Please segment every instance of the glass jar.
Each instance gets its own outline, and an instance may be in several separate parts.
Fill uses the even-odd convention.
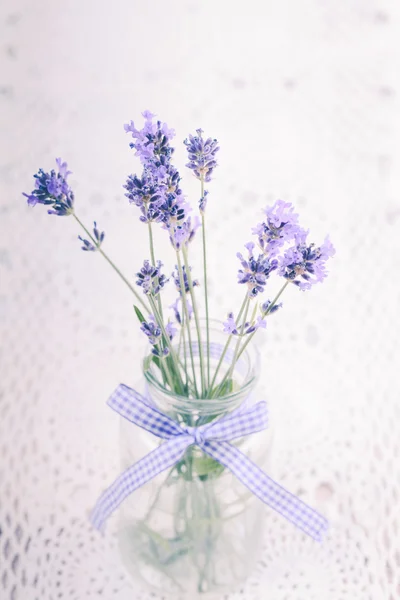
[[[221,594],[237,589],[252,569],[258,556],[262,537],[262,523],[265,506],[230,471],[204,453],[196,446],[189,446],[183,459],[170,470],[162,473],[136,491],[124,501],[119,512],[118,541],[122,560],[133,577],[142,580],[156,592],[176,598],[212,597],[221,598]],[[235,391],[215,399],[194,399],[176,395],[158,381],[155,366],[144,372],[144,380],[137,389],[160,410],[181,423],[197,426],[223,416],[240,407],[250,406],[262,399],[256,389],[259,372],[258,352],[249,344],[234,368]],[[127,468],[164,442],[144,430],[121,418],[121,447],[122,469]],[[268,429],[232,442],[254,462],[263,469],[268,469],[272,438],[272,430]],[[220,331],[210,329],[210,373],[214,372],[228,337]],[[228,349],[223,359],[218,382],[232,363],[233,351]],[[192,344],[196,369],[199,361],[198,348]],[[186,358],[181,348],[180,358]]]

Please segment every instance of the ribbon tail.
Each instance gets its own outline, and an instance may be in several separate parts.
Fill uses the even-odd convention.
[[[189,436],[183,435],[171,439],[165,442],[146,456],[123,472],[114,482],[110,487],[105,490],[98,500],[90,516],[90,520],[93,526],[99,530],[103,530],[105,522],[113,512],[117,509],[127,496],[163,471],[173,466],[181,459],[185,452],[187,447],[193,442]]]
[[[227,442],[215,442],[210,440],[201,445],[203,451],[226,467],[253,493],[265,503],[278,512],[288,520],[317,541],[321,541],[323,534],[328,528],[328,521],[320,514],[276,482],[265,473],[236,447]]]

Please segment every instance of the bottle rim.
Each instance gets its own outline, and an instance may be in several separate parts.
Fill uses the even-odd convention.
[[[258,380],[260,372],[259,365],[260,362],[259,351],[254,343],[250,343],[246,348],[240,358],[240,365],[245,367],[245,373],[241,375],[243,381],[238,389],[228,394],[215,398],[195,398],[181,395],[165,387],[152,370],[153,362],[148,370],[143,370],[146,381],[150,388],[162,395],[166,401],[166,399],[177,409],[181,412],[188,413],[194,410],[201,412],[212,412],[216,410],[220,411],[240,404],[250,393],[255,386]],[[218,335],[221,337],[222,329],[220,322],[213,320],[210,329],[210,345],[215,343],[212,338]],[[219,324],[218,330],[214,325]],[[204,325],[201,330],[205,331]],[[149,356],[147,352],[145,358]],[[204,341],[202,346],[205,347]]]

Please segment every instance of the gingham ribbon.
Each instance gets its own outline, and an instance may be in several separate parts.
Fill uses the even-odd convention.
[[[254,494],[264,502],[317,541],[322,540],[322,535],[328,526],[327,520],[321,515],[272,479],[257,466],[236,447],[228,442],[265,429],[268,424],[268,417],[266,403],[260,402],[250,408],[241,409],[210,423],[196,427],[181,425],[146,402],[145,398],[133,389],[121,384],[109,398],[108,405],[126,419],[166,441],[146,456],[123,472],[107,490],[100,496],[91,515],[91,522],[98,529],[102,530],[106,520],[130,494],[163,471],[175,465],[184,455],[187,448],[192,445],[198,445],[202,451],[227,468]]]

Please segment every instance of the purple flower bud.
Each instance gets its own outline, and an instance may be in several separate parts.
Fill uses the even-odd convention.
[[[282,307],[282,303],[276,304],[271,308],[269,308],[271,304],[271,300],[266,300],[261,306],[261,311],[264,315],[268,310],[268,313],[269,315],[274,313],[279,309]]]
[[[172,322],[168,322],[166,326],[165,325],[165,330],[170,340],[172,340],[178,331],[176,327]]]
[[[83,242],[82,250],[87,251],[93,251],[91,252],[97,251],[100,247],[103,241],[105,236],[105,232],[100,232],[97,228],[97,224],[98,223],[94,222],[93,232],[93,236],[96,241],[95,245],[90,241],[79,236],[77,238]]]
[[[155,345],[161,341],[162,337],[162,333],[161,329],[157,324],[154,319],[154,318],[151,314],[149,317],[149,322],[143,321],[140,328],[145,334],[148,337],[150,344]]]
[[[176,321],[180,324],[182,324],[182,318],[181,313],[179,307],[179,303],[183,302],[182,301],[182,297],[180,295],[173,304],[168,307],[173,309]],[[188,300],[186,300],[189,319],[190,320],[192,316],[193,312],[193,308]],[[183,312],[183,308],[182,306],[182,310]]]
[[[241,253],[236,253],[239,259],[243,268],[238,271],[238,282],[241,284],[246,284],[248,288],[248,297],[253,298],[263,292],[268,278],[273,270],[277,269],[278,263],[276,260],[271,260],[261,253],[256,259],[253,255],[254,244],[251,242],[245,245],[249,252],[249,257],[246,261]]]
[[[261,316],[257,317],[256,321],[252,323],[248,322],[238,325],[235,320],[232,312],[230,312],[226,321],[223,323],[224,329],[223,331],[232,335],[246,335],[250,334],[254,332],[260,328],[266,328],[266,322]]]
[[[199,205],[199,207],[200,213],[204,213],[206,208],[207,202],[207,197],[209,193],[206,189],[202,198],[200,198]]]
[[[238,334],[238,330],[237,325],[235,321],[234,316],[232,312],[230,312],[226,321],[224,322],[223,323],[224,329],[223,331],[232,335],[234,335]]]
[[[160,272],[162,265],[161,261],[157,261],[157,265],[151,265],[150,261],[145,260],[141,269],[137,274],[137,279],[136,284],[141,287],[146,295],[156,296],[168,281],[168,279]]]
[[[181,296],[182,294],[180,276],[178,266],[175,266],[176,270],[172,274],[176,287],[180,294]],[[189,282],[185,266],[183,266],[182,271],[185,295],[186,294],[190,292]],[[196,280],[192,280],[192,282],[193,288],[199,285],[199,282]],[[192,269],[190,266],[189,268],[190,272]]]

